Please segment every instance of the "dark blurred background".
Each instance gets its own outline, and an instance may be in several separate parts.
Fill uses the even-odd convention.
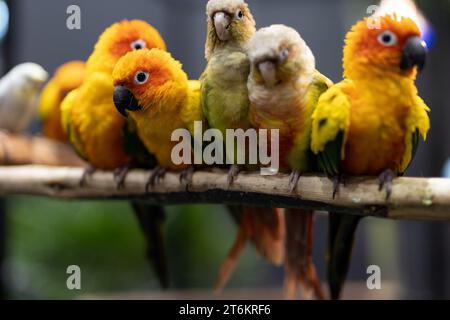
[[[158,284],[144,256],[144,240],[127,202],[63,202],[41,198],[13,197],[6,200],[6,209],[0,213],[0,235],[6,224],[6,236],[1,240],[0,253],[3,257],[6,293],[11,298],[73,298],[125,292],[159,291]],[[89,0],[7,0],[10,7],[10,32],[2,43],[1,63],[4,71],[21,62],[32,61],[40,64],[51,72],[68,60],[87,58],[100,33],[109,25],[122,19],[140,18],[149,22],[160,30],[174,56],[181,61],[191,78],[198,78],[205,66],[204,44],[206,25],[205,0]],[[450,298],[450,227],[448,223],[406,222],[366,219],[359,230],[350,276],[352,282],[361,282],[360,286],[349,286],[345,296],[355,298]],[[166,227],[168,241],[172,289],[201,289],[210,290],[221,262],[234,238],[236,228],[221,206],[170,207]],[[259,27],[282,22],[297,29],[316,55],[318,68],[336,82],[340,80],[343,39],[352,24],[366,15],[367,7],[378,2],[355,0],[257,0],[248,0]],[[428,66],[418,81],[421,95],[432,109],[432,129],[427,143],[423,145],[408,174],[415,176],[439,176],[450,153],[450,73],[450,0],[418,1],[418,4],[434,27],[436,42],[430,53]],[[249,289],[264,292],[281,291],[283,271],[270,266],[249,246],[240,262],[229,287],[245,296]],[[325,216],[318,216],[316,229],[315,256],[321,278],[325,279],[324,258],[327,222]],[[365,289],[366,268],[374,263],[382,269],[382,290],[376,293]],[[69,291],[66,287],[66,267],[73,264],[80,265],[82,272],[82,291]],[[81,7],[82,30],[66,29],[67,7],[73,3]]]

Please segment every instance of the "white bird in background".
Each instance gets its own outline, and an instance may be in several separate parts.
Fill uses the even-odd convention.
[[[49,75],[42,67],[34,63],[23,63],[15,67],[0,80],[0,129],[6,130],[12,133],[20,133],[26,130],[36,114],[38,106],[38,99],[43,86],[47,80]]]

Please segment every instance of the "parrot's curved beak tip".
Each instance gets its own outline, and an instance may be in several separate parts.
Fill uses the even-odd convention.
[[[113,98],[115,106],[119,113],[123,115],[124,117],[128,117],[128,111],[136,111],[141,109],[137,100],[133,94],[129,89],[124,86],[119,85],[115,87],[114,92]]]
[[[419,37],[411,37],[406,43],[403,49],[402,56],[401,64],[400,66],[401,70],[406,71],[414,67],[417,67],[419,71],[422,71],[425,66],[426,61],[427,51],[426,45],[423,40]]]
[[[212,18],[217,36],[221,41],[225,41],[229,40],[230,36],[230,30],[231,20],[230,15],[224,12],[220,11],[214,14]]]

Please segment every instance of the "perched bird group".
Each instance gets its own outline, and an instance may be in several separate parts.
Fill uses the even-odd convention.
[[[323,172],[335,181],[335,190],[329,190],[336,197],[340,180],[350,175],[376,175],[380,177],[380,190],[384,189],[388,198],[392,190],[392,178],[404,173],[414,157],[421,136],[425,139],[430,126],[427,107],[418,94],[414,81],[425,62],[426,50],[418,27],[411,19],[393,15],[380,16],[380,28],[370,28],[366,18],[357,23],[347,35],[344,50],[344,81],[334,84],[317,70],[314,55],[297,31],[284,25],[274,25],[257,31],[255,21],[247,4],[242,0],[210,0],[207,5],[207,32],[205,50],[207,66],[200,80],[189,80],[180,63],[172,57],[159,33],[146,22],[136,20],[117,23],[108,28],[100,37],[87,62],[72,62],[61,67],[44,90],[41,98],[40,111],[45,134],[51,138],[70,142],[80,156],[91,165],[80,183],[86,183],[93,170],[114,170],[118,188],[123,187],[129,168],[137,167],[153,169],[148,181],[148,189],[157,184],[167,171],[180,171],[180,182],[188,186],[196,168],[189,164],[175,164],[172,159],[172,151],[176,143],[170,137],[176,129],[186,129],[193,133],[195,121],[201,121],[204,127],[217,129],[225,135],[226,129],[279,129],[279,170],[291,174],[289,187],[294,193],[303,173]],[[312,257],[314,212],[308,210],[273,208],[263,208],[235,206],[229,208],[239,227],[235,242],[220,270],[215,289],[220,290],[225,286],[247,241],[251,241],[262,255],[275,265],[285,265],[285,297],[296,298],[300,287],[303,297],[325,299]],[[339,299],[349,266],[353,239],[360,217],[330,213],[327,257],[330,297]],[[133,206],[147,239],[148,251],[163,286],[168,285],[162,228],[165,209],[136,201]],[[241,170],[256,170],[254,165],[239,166],[235,164],[229,168],[228,181],[232,185]]]

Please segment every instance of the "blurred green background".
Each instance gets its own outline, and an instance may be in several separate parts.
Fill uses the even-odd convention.
[[[109,292],[117,292],[159,290],[159,285],[145,256],[145,245],[143,235],[127,202],[64,202],[48,199],[24,197],[13,197],[8,200],[8,219],[7,248],[8,256],[6,263],[7,284],[10,289],[10,298],[52,299],[76,298],[80,295],[105,294]],[[231,220],[222,206],[169,206],[165,227],[171,276],[171,287],[180,289],[205,288],[211,290],[216,274],[225,255],[234,238],[235,229]],[[270,267],[249,246],[245,256],[239,263],[239,269],[231,284],[244,287],[257,285],[272,272]],[[81,267],[82,281],[82,291],[68,290],[66,286],[66,270],[69,265],[77,265]],[[278,282],[282,281],[280,276]]]

